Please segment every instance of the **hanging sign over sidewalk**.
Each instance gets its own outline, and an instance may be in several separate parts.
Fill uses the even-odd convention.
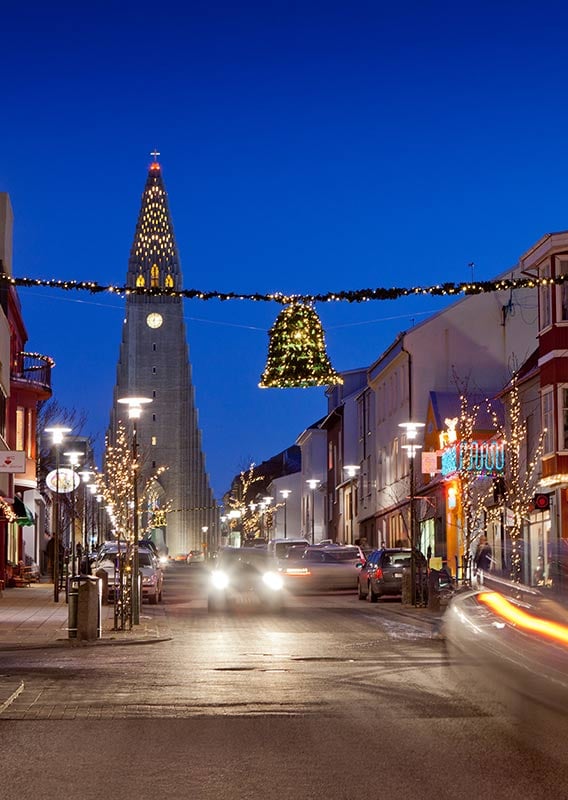
[[[26,469],[26,456],[25,451],[0,451],[0,473],[24,473]]]
[[[80,478],[72,469],[66,468],[59,468],[61,469],[51,471],[46,477],[46,483],[48,487],[52,492],[63,493],[68,493],[78,488],[80,482]]]

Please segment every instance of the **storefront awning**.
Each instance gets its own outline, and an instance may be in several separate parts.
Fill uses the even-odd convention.
[[[35,519],[35,515],[24,503],[19,497],[14,497],[13,510],[16,515],[16,524],[23,526],[29,526],[34,525]]]

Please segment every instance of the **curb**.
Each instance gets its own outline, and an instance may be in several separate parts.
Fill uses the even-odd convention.
[[[0,644],[0,652],[26,651],[31,650],[54,649],[71,649],[79,647],[95,647],[115,645],[140,645],[161,643],[173,640],[173,635],[148,638],[136,638],[123,640],[119,639],[99,639],[90,641],[86,640],[80,641],[65,639],[51,640],[43,643],[35,642],[26,643],[10,642]]]

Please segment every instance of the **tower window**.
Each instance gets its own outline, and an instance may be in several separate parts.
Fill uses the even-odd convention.
[[[156,420],[156,416],[155,412],[152,416],[153,421],[155,422]]]
[[[153,390],[152,394],[153,398],[156,398],[157,394],[155,390]]]
[[[155,352],[157,350],[157,346],[156,343],[153,343],[152,346],[152,350]]]
[[[151,441],[152,446],[158,445],[157,444],[157,438],[156,436],[152,436]]]
[[[139,287],[144,287],[145,285],[145,280],[144,276],[140,274],[140,275],[137,276],[136,282],[136,286]]]
[[[155,263],[151,268],[151,287],[158,287],[159,285],[159,269],[158,267]]]
[[[157,369],[154,365],[154,367],[152,367],[152,374],[157,374]]]
[[[156,467],[156,462],[154,461],[152,461],[152,469],[155,469]]]

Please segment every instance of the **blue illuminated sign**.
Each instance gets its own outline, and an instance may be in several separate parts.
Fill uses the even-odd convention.
[[[446,476],[464,470],[471,471],[483,475],[495,475],[503,472],[505,468],[505,442],[485,441],[474,441],[470,442],[461,442],[445,449],[441,456],[441,475]]]

